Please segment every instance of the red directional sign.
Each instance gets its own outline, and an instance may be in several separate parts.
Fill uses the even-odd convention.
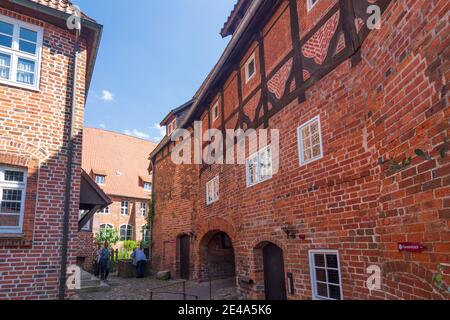
[[[398,243],[398,248],[400,252],[422,252],[427,249],[425,246],[420,243],[402,242],[400,243]]]

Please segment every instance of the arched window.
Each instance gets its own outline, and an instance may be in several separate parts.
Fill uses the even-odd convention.
[[[132,240],[132,236],[133,228],[131,225],[122,225],[120,228],[120,241]]]
[[[114,229],[114,226],[110,224],[101,224],[100,226],[100,230],[110,229]]]

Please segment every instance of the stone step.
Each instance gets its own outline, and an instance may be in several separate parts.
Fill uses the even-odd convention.
[[[83,285],[81,289],[75,291],[78,293],[86,293],[101,292],[105,292],[110,290],[111,289],[109,285],[107,283],[101,282],[100,281],[100,285],[83,287]]]
[[[101,285],[101,281],[99,279],[95,279],[83,280],[82,278],[81,285],[82,288],[87,287],[99,286]]]

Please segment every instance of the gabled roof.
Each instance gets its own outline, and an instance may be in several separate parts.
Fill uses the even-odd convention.
[[[234,34],[235,31],[250,5],[252,1],[253,0],[237,0],[237,1],[233,9],[227,19],[222,29],[220,35],[224,38],[230,35]]]
[[[118,133],[97,129],[89,128],[85,128],[83,134],[83,152],[82,167],[86,172],[92,176],[97,172],[102,172],[106,177],[106,185],[100,186],[107,195],[112,196],[118,196],[141,199],[150,199],[151,192],[144,190],[142,182],[151,182],[152,180],[147,170],[148,166],[148,154],[157,146],[153,142]]]
[[[30,0],[32,1],[42,5],[44,5],[69,14],[73,14],[74,12],[73,8],[73,4],[71,1],[67,0]],[[92,21],[94,21],[94,20],[83,13],[82,12],[83,17]]]
[[[179,115],[193,104],[193,100],[191,100],[187,102],[179,107],[172,110],[168,113],[168,114],[160,124],[162,126],[164,126],[168,124],[170,119],[173,117],[171,116]]]

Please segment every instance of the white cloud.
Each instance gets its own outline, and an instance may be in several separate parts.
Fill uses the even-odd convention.
[[[110,91],[106,90],[102,90],[102,94],[101,99],[105,101],[110,102],[114,101],[114,98],[115,94]]]
[[[106,125],[102,123],[103,124],[99,124],[99,127],[103,129],[107,128],[106,127]]]
[[[134,136],[138,138],[145,139],[149,139],[150,137],[149,135],[143,132],[136,129],[131,129],[133,130],[124,130],[125,135]]]
[[[166,133],[166,128],[162,126],[158,123],[155,123],[151,128],[151,129],[160,131],[159,132],[160,137],[154,137],[155,140],[159,141],[163,139],[165,137]]]

